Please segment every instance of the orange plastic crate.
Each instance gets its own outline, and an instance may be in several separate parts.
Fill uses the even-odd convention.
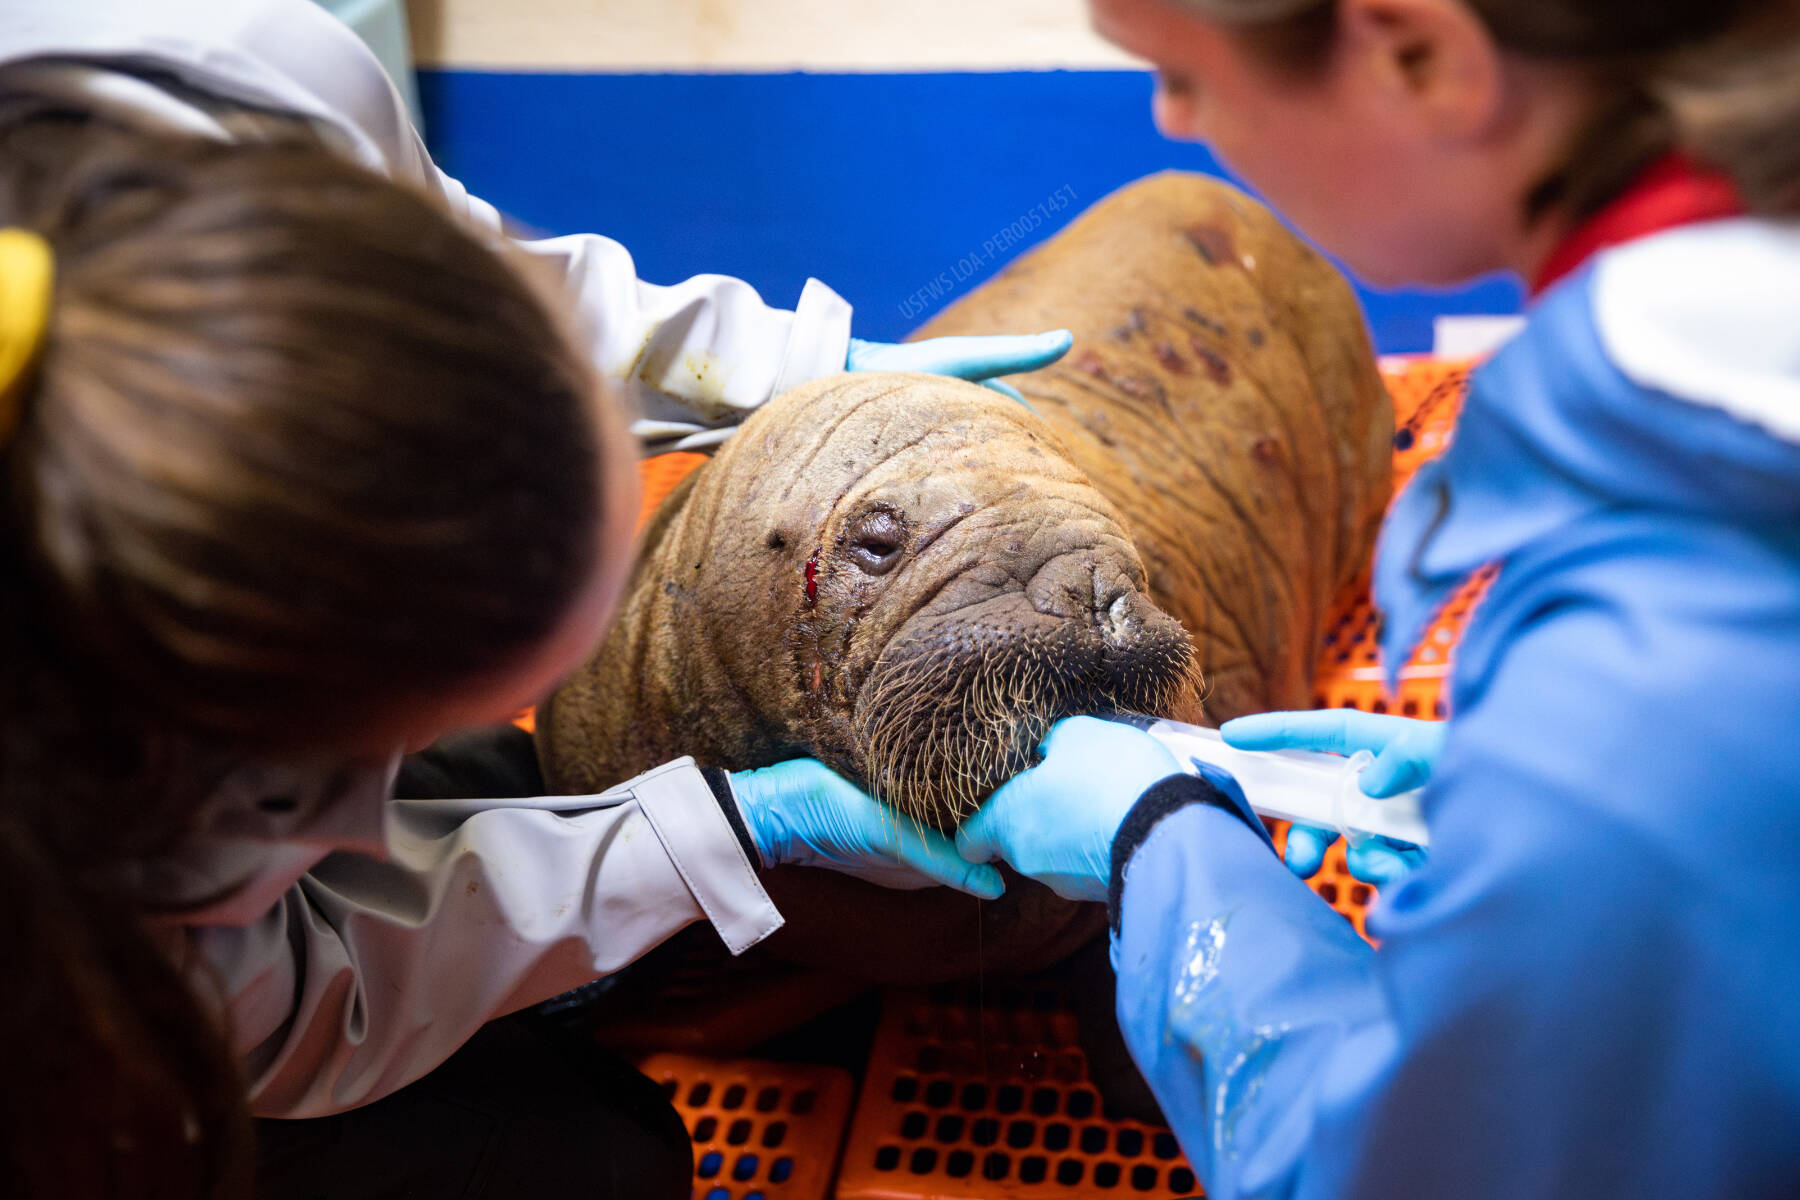
[[[682,1117],[695,1144],[695,1200],[827,1200],[844,1133],[854,1083],[848,1073],[838,1068],[749,1060],[718,1060],[663,1052],[638,1062],[639,1069],[659,1085]]]
[[[888,992],[835,1192],[837,1200],[970,1200],[975,1197],[1062,1200],[1113,1195],[1169,1200],[1199,1194],[1194,1174],[1168,1129],[1106,1117],[1076,1037],[1076,1021],[1061,991],[1051,986],[992,989],[981,999],[974,984],[922,992],[896,989]]]

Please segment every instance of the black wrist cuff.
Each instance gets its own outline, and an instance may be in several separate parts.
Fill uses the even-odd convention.
[[[1190,805],[1202,804],[1221,809],[1239,818],[1275,853],[1273,839],[1259,817],[1240,799],[1199,776],[1183,773],[1170,776],[1153,785],[1139,798],[1122,823],[1112,845],[1108,906],[1112,931],[1117,935],[1120,925],[1124,872],[1131,858],[1157,825],[1167,816]]]
[[[715,767],[701,767],[700,772],[725,816],[733,832],[742,846],[753,868],[760,868],[763,860],[761,854],[750,835],[732,791],[728,771]]]

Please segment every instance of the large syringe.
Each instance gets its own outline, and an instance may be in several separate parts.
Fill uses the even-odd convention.
[[[1421,847],[1428,846],[1428,834],[1419,807],[1419,789],[1382,799],[1369,798],[1358,785],[1358,775],[1373,757],[1365,750],[1349,757],[1299,750],[1265,751],[1240,750],[1227,745],[1216,730],[1159,718],[1112,714],[1108,718],[1141,728],[1166,746],[1181,764],[1207,763],[1225,770],[1237,780],[1252,808],[1260,815],[1339,831],[1354,845],[1374,835]]]

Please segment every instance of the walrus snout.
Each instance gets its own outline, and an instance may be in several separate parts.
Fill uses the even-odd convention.
[[[854,770],[884,802],[933,826],[952,829],[1008,778],[1036,762],[1036,749],[1052,724],[1065,716],[1113,710],[1197,717],[1200,682],[1190,638],[1178,622],[1155,606],[1135,582],[1129,565],[1092,550],[1060,554],[1031,574],[1023,586],[993,591],[983,599],[919,617],[888,643],[857,697],[851,723],[858,752]]]

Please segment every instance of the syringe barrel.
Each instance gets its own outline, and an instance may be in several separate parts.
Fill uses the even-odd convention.
[[[1254,810],[1264,816],[1338,830],[1353,840],[1374,835],[1420,846],[1428,845],[1428,834],[1419,810],[1418,790],[1378,800],[1365,796],[1356,783],[1361,765],[1341,756],[1300,750],[1248,751],[1228,746],[1216,730],[1165,720],[1136,717],[1125,719],[1163,743],[1184,767],[1196,760],[1219,767],[1234,776]]]

